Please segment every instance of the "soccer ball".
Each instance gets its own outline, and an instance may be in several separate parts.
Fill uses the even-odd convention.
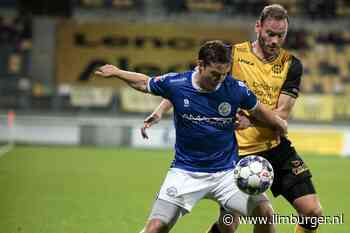
[[[234,172],[236,180],[235,180],[237,185],[240,190],[247,194],[252,195],[256,195],[260,194],[264,192],[273,184],[274,174],[272,166],[267,160],[260,156],[248,156],[241,159],[237,164]]]

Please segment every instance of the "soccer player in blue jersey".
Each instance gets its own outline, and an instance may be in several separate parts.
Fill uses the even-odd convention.
[[[289,26],[289,17],[285,8],[278,4],[273,4],[264,7],[255,25],[256,40],[252,42],[248,41],[232,45],[232,73],[236,79],[244,81],[248,87],[252,88],[258,99],[282,118],[287,120],[299,95],[300,84],[303,72],[303,66],[300,60],[283,48]],[[295,228],[295,233],[314,233],[319,232],[319,223],[314,224],[306,219],[316,219],[322,216],[322,208],[312,180],[312,175],[310,169],[295,149],[292,142],[285,136],[279,137],[267,128],[245,114],[240,114],[237,118],[239,125],[236,129],[236,133],[240,156],[255,155],[263,156],[272,164],[275,174],[274,181],[271,187],[272,194],[276,197],[280,195],[291,204],[300,216],[300,221]],[[144,121],[143,136],[147,137],[145,130],[160,120],[163,113],[168,111],[172,106],[168,100],[164,99],[155,111]],[[235,228],[234,223],[229,226],[222,224],[222,217],[225,211],[221,208],[219,220],[210,227],[207,233],[232,233]],[[273,209],[265,202],[261,202],[258,209],[265,216],[273,217]],[[264,224],[255,224],[255,230],[260,229]]]
[[[215,200],[227,211],[234,214],[251,215],[260,202],[269,202],[265,194],[250,196],[241,192],[235,184],[233,170],[238,159],[237,146],[234,130],[235,116],[238,108],[247,110],[257,118],[276,130],[277,134],[285,134],[287,129],[287,123],[257,101],[256,96],[241,82],[234,79],[228,75],[231,63],[230,50],[220,41],[211,41],[204,44],[200,49],[198,56],[198,70],[181,73],[172,73],[152,78],[146,75],[122,70],[112,65],[103,65],[94,74],[104,77],[113,77],[121,79],[134,89],[143,92],[161,96],[171,101],[174,107],[174,121],[176,132],[175,157],[160,190],[158,197],[155,201],[147,224],[143,232],[148,233],[159,233],[168,232],[180,217],[189,212],[200,199],[207,198]],[[267,224],[266,232],[275,232],[273,225]]]

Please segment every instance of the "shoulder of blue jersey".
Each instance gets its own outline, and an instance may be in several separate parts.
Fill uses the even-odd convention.
[[[244,82],[241,81],[236,79],[236,78],[231,75],[228,75],[225,81],[228,81],[226,82],[230,85],[237,86],[237,84],[242,87],[246,87],[246,84],[245,86]]]
[[[228,77],[231,77],[226,80],[228,80],[227,83],[229,86],[236,89],[237,88],[242,91],[246,90],[247,95],[250,96],[251,94],[251,93],[250,89],[249,89],[244,81],[238,80],[231,76]]]
[[[156,76],[153,78],[155,82],[162,82],[166,80],[168,78],[170,78],[178,75],[178,73],[172,72],[171,73],[167,73],[159,76]]]
[[[239,86],[247,88],[246,84],[242,81],[238,80],[236,80]]]
[[[172,72],[173,73],[168,73],[163,75],[154,77],[155,82],[161,82],[166,81],[170,83],[179,83],[183,82],[187,80],[189,76],[189,72],[182,73],[178,73]]]

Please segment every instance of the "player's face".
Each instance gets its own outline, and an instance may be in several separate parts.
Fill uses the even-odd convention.
[[[263,53],[265,58],[276,57],[279,53],[279,51],[283,44],[286,38],[288,27],[288,23],[286,19],[282,20],[277,20],[275,19],[269,18],[265,20],[262,23],[258,21],[256,25],[256,30],[258,42],[261,49]]]
[[[199,66],[199,70],[201,77],[201,85],[207,90],[215,90],[218,85],[223,82],[230,69],[230,63],[223,64],[219,63],[212,63],[210,64],[205,66],[200,64]]]

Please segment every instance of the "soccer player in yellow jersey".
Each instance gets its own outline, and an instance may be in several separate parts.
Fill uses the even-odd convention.
[[[283,119],[287,120],[298,96],[300,83],[303,70],[301,62],[282,47],[287,35],[289,21],[287,11],[280,5],[275,4],[264,7],[255,26],[257,38],[253,43],[249,41],[239,44],[232,45],[232,76],[242,81],[257,95],[259,101],[279,115]],[[308,217],[317,217],[322,215],[322,210],[312,182],[310,170],[295,150],[288,138],[276,136],[271,129],[264,127],[246,113],[242,113],[236,116],[239,130],[235,132],[239,146],[240,157],[252,154],[262,156],[268,159],[273,166],[275,173],[275,179],[271,189],[274,196],[282,195],[295,209],[303,221],[299,222],[295,229],[295,233],[316,233],[319,226],[307,221]],[[167,111],[172,107],[169,101],[163,100],[159,107],[145,121],[143,131],[145,135],[145,129],[160,120],[163,112]],[[229,226],[222,223],[222,218],[215,222],[207,233],[220,233],[233,232],[237,226],[237,222]],[[272,216],[273,212],[272,207],[265,203],[261,203],[259,216]],[[264,225],[255,225],[255,232],[264,232]],[[223,209],[220,216],[224,214]]]

